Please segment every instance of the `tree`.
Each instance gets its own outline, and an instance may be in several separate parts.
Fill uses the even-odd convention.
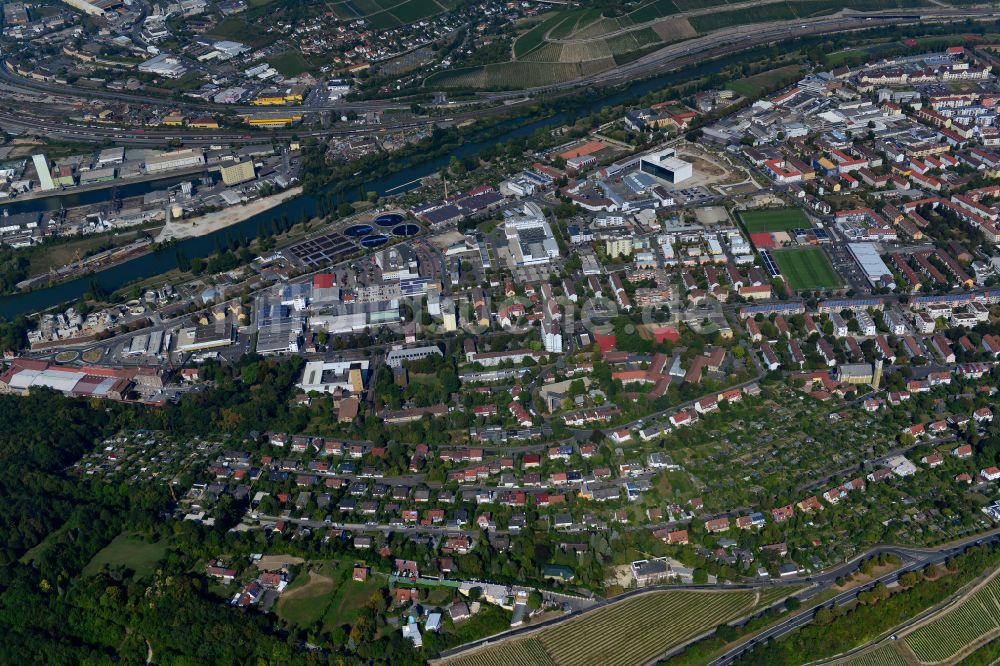
[[[828,625],[833,621],[834,617],[831,611],[827,607],[822,607],[815,612],[814,619],[818,625]]]

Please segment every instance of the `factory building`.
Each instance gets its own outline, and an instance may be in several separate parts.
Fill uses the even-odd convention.
[[[151,174],[187,168],[204,164],[204,155],[200,150],[190,149],[181,149],[152,157],[147,159],[145,164],[146,172]]]
[[[224,185],[231,186],[254,180],[256,176],[254,164],[252,161],[245,161],[240,163],[221,167],[221,174]]]

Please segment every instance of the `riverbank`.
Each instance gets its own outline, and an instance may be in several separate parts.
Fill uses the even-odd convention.
[[[84,185],[77,185],[19,195],[4,202],[7,205],[14,206],[19,203],[42,201],[53,198],[70,197],[77,195],[105,190],[109,192],[114,189],[119,189],[127,186],[152,182],[171,180],[184,177],[199,176],[218,169],[209,168],[203,164],[196,166],[175,170],[164,173],[144,174],[138,176],[119,178],[114,180]]]
[[[233,206],[196,218],[176,220],[172,220],[167,223],[156,238],[157,243],[177,239],[192,238],[209,234],[238,223],[276,207],[288,200],[298,196],[302,193],[302,187],[298,186],[274,195],[255,200],[242,205]]]

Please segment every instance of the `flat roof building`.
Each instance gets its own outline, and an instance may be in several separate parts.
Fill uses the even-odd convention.
[[[896,287],[892,273],[880,256],[874,243],[849,243],[848,248],[869,282],[876,287],[887,287],[891,289]]]
[[[38,176],[41,191],[49,191],[56,188],[55,184],[52,180],[48,164],[48,160],[44,154],[36,154],[31,157]]]
[[[224,185],[231,186],[253,180],[256,178],[254,163],[248,160],[240,163],[221,167],[221,174]]]
[[[540,208],[535,203],[526,203],[523,208],[523,213],[509,215],[503,223],[511,255],[518,266],[522,266],[548,263],[552,259],[559,257],[559,249],[551,228]]]
[[[182,77],[188,71],[187,68],[177,57],[167,53],[162,53],[140,64],[137,69],[141,72],[161,76],[166,78],[175,79]]]
[[[874,374],[872,365],[868,363],[857,363],[855,364],[844,364],[839,367],[837,373],[839,381],[854,384],[866,384],[872,382]]]
[[[298,385],[304,392],[333,393],[338,390],[342,390],[357,394],[363,392],[369,369],[369,360],[320,361],[311,361],[307,363],[304,369],[302,378]]]
[[[676,152],[672,147],[642,156],[639,160],[639,168],[641,172],[649,174],[675,184],[685,181],[693,176],[693,168],[691,164],[680,159],[676,156]]]
[[[233,325],[221,322],[217,324],[203,325],[182,329],[178,332],[177,343],[177,350],[183,352],[200,351],[218,347],[227,346],[233,342]]]
[[[188,148],[174,151],[148,158],[145,163],[146,173],[157,173],[196,166],[204,164],[204,155],[202,151]]]
[[[123,163],[125,150],[124,147],[117,147],[113,148],[108,148],[101,151],[98,157],[98,163],[103,167],[117,165]]]
[[[429,345],[420,347],[392,349],[385,357],[385,362],[388,367],[396,368],[401,367],[404,361],[419,360],[434,355],[442,356],[441,349],[435,345]]]

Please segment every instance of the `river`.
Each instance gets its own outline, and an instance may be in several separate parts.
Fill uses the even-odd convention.
[[[148,278],[175,268],[177,252],[181,251],[189,258],[210,256],[220,245],[225,246],[229,238],[254,237],[262,224],[285,216],[294,221],[316,213],[317,199],[311,195],[302,195],[254,217],[207,235],[184,240],[164,250],[127,261],[95,274],[82,277],[36,291],[0,297],[0,317],[10,319],[20,314],[28,314],[76,300],[89,291],[95,278],[110,293],[131,282]],[[604,106],[620,104],[639,97],[659,88],[712,74],[733,63],[743,61],[764,49],[736,54],[632,84],[617,92],[594,99],[575,110],[575,115],[584,116]],[[420,178],[439,172],[451,160],[449,155],[416,164],[388,176],[364,183],[354,191],[396,194],[418,187]],[[472,155],[491,145],[528,135],[538,129],[562,124],[567,118],[567,113],[558,114],[519,126],[520,119],[505,121],[500,125],[510,129],[488,142],[473,142],[462,144],[452,154],[459,157]],[[107,200],[111,190],[100,190],[63,197],[52,197],[24,204],[36,204],[40,210]],[[124,196],[128,187],[129,197],[155,188],[162,189],[165,185],[163,181],[119,187],[119,195]],[[339,200],[352,197],[340,192]],[[190,176],[176,180],[191,180]]]

